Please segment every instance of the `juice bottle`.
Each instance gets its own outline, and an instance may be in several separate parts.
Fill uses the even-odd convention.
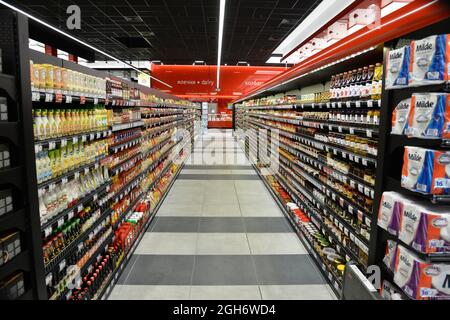
[[[39,73],[39,91],[44,92],[45,92],[46,86],[46,67],[45,69],[44,65],[38,64],[40,65],[36,65],[35,67]]]
[[[61,68],[55,66],[54,69],[54,88],[56,91],[56,93],[61,93],[62,83],[62,77]]]
[[[60,176],[62,172],[62,164],[61,151],[60,149],[56,149],[54,150],[55,162],[55,168],[56,176]]]
[[[48,138],[52,138],[55,137],[55,131],[56,125],[54,120],[53,113],[54,112],[52,109],[48,109],[50,110],[47,110],[48,127],[47,136]]]
[[[60,137],[61,135],[61,120],[60,115],[61,113],[59,109],[55,109],[53,113],[53,117],[55,122],[55,137]]]
[[[74,164],[73,160],[74,154],[73,144],[72,141],[68,141],[67,146],[68,163],[68,167],[69,171],[73,170],[75,165]]]
[[[62,174],[66,174],[69,170],[69,166],[68,155],[67,146],[63,146],[65,147],[61,147],[61,151],[62,167]]]
[[[46,71],[45,86],[47,92],[53,92],[54,88],[54,68],[52,65],[46,64],[45,67]]]
[[[41,112],[42,128],[41,134],[42,132],[42,138],[44,139],[48,138],[49,131],[49,127],[47,110],[45,109],[44,108]]]
[[[68,70],[65,68],[61,68],[61,88],[63,93],[66,94],[67,94],[69,89],[68,76]]]
[[[65,121],[66,125],[65,134],[67,135],[71,135],[73,130],[72,129],[71,113],[71,109],[66,109],[65,112]]]

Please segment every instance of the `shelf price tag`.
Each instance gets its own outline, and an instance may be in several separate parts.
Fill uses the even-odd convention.
[[[94,104],[96,104],[96,106],[99,102],[98,98],[94,98]]]
[[[56,148],[56,144],[53,140],[52,142],[49,142],[49,146],[48,149],[51,150],[55,149]]]
[[[95,139],[95,136],[92,132],[90,135],[90,141],[91,141]]]
[[[81,138],[82,142],[86,142],[87,140],[87,136],[86,135],[82,135]]]
[[[32,101],[35,102],[40,101],[40,93],[38,92],[32,92]]]
[[[360,101],[356,101],[356,108],[360,108],[361,106],[361,102]]]
[[[83,205],[81,204],[77,207],[77,211],[80,212],[83,210]]]
[[[62,184],[66,184],[68,182],[68,178],[66,177],[62,179],[61,182]]]
[[[74,173],[74,178],[77,179],[78,179],[80,175],[80,171],[79,173],[78,171]]]
[[[75,212],[73,211],[72,211],[68,213],[68,220],[72,219],[74,216]]]
[[[47,227],[44,231],[44,233],[45,237],[49,237],[51,235],[52,231],[53,231],[51,226]]]
[[[66,266],[66,260],[63,260],[59,265],[59,271],[62,271]]]
[[[66,103],[68,104],[72,103],[72,96],[68,95],[66,97]]]
[[[351,107],[351,105],[350,101],[347,101],[346,103],[346,107],[349,108]]]
[[[52,273],[51,273],[47,275],[45,279],[45,282],[47,286],[50,286],[52,281],[53,277]]]
[[[62,147],[67,146],[67,139],[63,138],[62,140],[61,138],[61,145]]]
[[[368,162],[367,163],[367,159],[363,158],[362,160],[362,164],[365,166],[367,166]]]
[[[53,94],[49,93],[46,93],[45,98],[45,102],[52,102],[53,100]]]
[[[349,133],[352,134],[354,134],[355,133],[355,129],[351,127],[349,129]]]
[[[57,225],[59,229],[64,223],[64,219],[62,218],[58,220]]]
[[[367,102],[367,106],[368,108],[372,108],[373,106],[373,100],[368,100]]]
[[[371,138],[372,136],[372,130],[369,130],[369,128],[366,132],[367,137]]]

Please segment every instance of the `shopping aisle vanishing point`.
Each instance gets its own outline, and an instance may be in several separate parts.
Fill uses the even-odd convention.
[[[172,299],[192,300],[213,299],[221,300],[232,299],[258,300],[263,299],[335,299],[334,294],[323,278],[261,180],[232,136],[232,131],[211,130],[197,142],[194,151],[120,278],[109,299],[155,300]]]

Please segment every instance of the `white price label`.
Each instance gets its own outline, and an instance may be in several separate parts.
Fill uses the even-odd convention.
[[[347,101],[346,103],[346,107],[349,108],[351,107],[351,105],[350,101]]]
[[[74,216],[75,212],[74,211],[70,211],[72,212],[69,212],[68,216],[68,220],[72,219]]]
[[[362,160],[362,164],[365,166],[367,166],[368,162],[367,159],[363,158]]]
[[[350,154],[349,155],[349,160],[354,161],[355,161],[355,159],[354,155]]]
[[[96,106],[99,102],[98,98],[94,98],[94,104],[96,104]]]
[[[44,231],[44,233],[45,237],[49,237],[51,235],[52,231],[52,227],[51,226],[47,227]]]
[[[54,190],[56,186],[53,182],[52,184],[49,185],[49,190]]]
[[[371,138],[372,136],[372,130],[367,130],[366,133],[367,137]]]
[[[355,133],[355,129],[351,127],[349,129],[349,133],[352,134],[354,134]]]
[[[87,136],[86,135],[82,135],[81,138],[82,142],[86,142],[87,140]]]
[[[95,135],[94,134],[90,134],[90,139],[91,141],[95,139]]]
[[[372,100],[368,100],[367,102],[367,106],[368,108],[372,108],[373,106],[373,101]]]
[[[56,148],[56,143],[52,141],[53,142],[49,142],[49,150],[52,150]]]
[[[66,184],[68,182],[68,178],[66,177],[62,179],[61,182],[62,184]]]
[[[57,223],[58,228],[60,228],[64,223],[64,219],[62,218],[63,219],[59,219]]]
[[[66,96],[66,103],[70,104],[71,102],[72,104],[72,96],[68,96],[70,95]]]
[[[338,126],[338,129],[339,133],[342,133],[342,127],[340,126]]]
[[[83,205],[79,205],[77,208],[78,213],[79,212],[83,210]]]
[[[97,201],[98,199],[98,194],[95,194],[93,197],[93,201]]]
[[[88,174],[89,172],[89,168],[85,168],[84,171],[85,174]]]
[[[32,101],[39,101],[40,99],[40,93],[38,92],[32,92]]]
[[[361,106],[361,102],[360,101],[356,101],[356,108],[360,108]]]
[[[101,138],[101,134],[99,131],[96,135],[96,138],[99,139]]]
[[[78,179],[80,175],[80,171],[79,173],[78,171],[74,173],[74,178],[77,179]]]
[[[62,271],[66,266],[66,260],[63,260],[59,265],[59,271]]]
[[[47,286],[50,286],[52,281],[53,277],[52,273],[51,273],[47,275],[45,279],[45,282]]]
[[[49,93],[47,93],[45,97],[45,102],[52,102],[53,100],[53,94]]]

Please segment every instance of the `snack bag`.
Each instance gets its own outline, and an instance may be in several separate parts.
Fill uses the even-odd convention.
[[[410,52],[410,46],[406,46],[395,50],[391,50],[387,53],[387,57],[385,85],[386,90],[395,88],[399,88],[408,86],[409,80],[409,74]]]

